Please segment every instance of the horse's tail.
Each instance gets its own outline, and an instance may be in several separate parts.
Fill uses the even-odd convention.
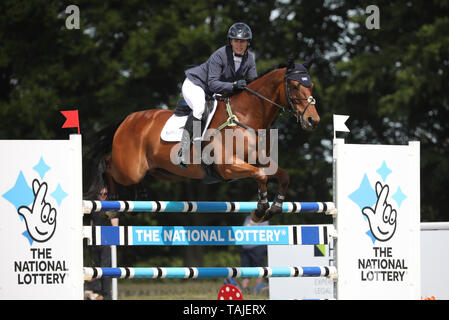
[[[86,154],[88,158],[95,160],[101,159],[111,153],[112,149],[112,144],[115,132],[124,120],[123,118],[95,133],[86,136],[86,145],[90,148]]]
[[[94,200],[101,189],[108,186],[108,180],[106,176],[107,158],[110,154],[112,150],[112,144],[115,132],[124,120],[124,118],[114,123],[95,133],[89,134],[85,136],[85,144],[88,148],[87,152],[83,155],[83,169],[85,185],[87,192],[84,193],[84,198],[87,199]]]

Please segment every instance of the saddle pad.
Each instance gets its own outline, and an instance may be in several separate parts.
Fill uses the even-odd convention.
[[[177,142],[181,141],[184,126],[188,116],[176,116],[174,113],[166,122],[161,132],[161,139],[168,142]],[[203,141],[206,131],[208,127],[216,110],[217,105],[217,101],[215,99],[213,108],[208,117],[206,123],[205,127],[203,129],[202,136],[201,140]]]

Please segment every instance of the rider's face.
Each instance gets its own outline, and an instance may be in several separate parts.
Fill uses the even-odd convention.
[[[247,40],[233,39],[232,38],[230,42],[234,53],[239,54],[243,54],[246,50],[248,46],[249,41]]]

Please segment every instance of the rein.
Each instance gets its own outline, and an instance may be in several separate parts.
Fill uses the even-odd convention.
[[[298,122],[300,117],[301,119],[305,113],[310,105],[316,103],[316,100],[311,96],[304,98],[299,98],[290,96],[290,91],[288,86],[289,76],[295,74],[307,73],[303,71],[292,71],[285,75],[286,95],[288,102],[288,107],[283,106],[265,97],[259,93],[247,87],[244,88],[245,90],[254,95],[274,105],[279,108],[283,111],[287,111],[293,115],[295,110],[293,106],[293,102],[298,100],[302,101],[306,100],[308,103],[304,110],[303,110],[298,118],[297,112],[295,115]]]
[[[285,107],[265,97],[259,93],[247,87],[246,87],[243,89],[258,97],[276,106],[284,111],[292,112],[292,111],[288,109],[286,111]]]
[[[306,98],[302,98],[292,97],[288,86],[289,76],[294,74],[298,74],[307,73],[304,71],[293,71],[285,74],[286,95],[288,102],[288,106],[286,107],[275,102],[269,99],[257,92],[247,87],[243,88],[248,92],[272,104],[281,109],[295,115],[299,123],[300,118],[304,122],[303,116],[307,110],[309,106],[316,103],[316,100],[311,96]],[[229,98],[225,98],[226,109],[229,116],[226,122],[225,122],[217,128],[212,136],[218,133],[219,131],[228,126],[232,127],[237,125],[242,127],[253,132],[258,135],[257,131],[250,127],[238,121],[238,119],[232,112]],[[303,101],[308,101],[307,105],[298,117],[298,111],[294,110],[293,102],[298,100]]]

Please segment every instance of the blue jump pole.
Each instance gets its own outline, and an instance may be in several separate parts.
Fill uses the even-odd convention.
[[[249,213],[257,208],[257,202],[224,202],[216,201],[212,202],[204,201],[105,201],[83,200],[83,212],[87,213],[105,211],[134,212],[146,212],[183,213]],[[282,212],[287,213],[316,213],[335,214],[335,206],[333,202],[284,202],[282,205]]]
[[[302,267],[299,266],[295,267],[204,267],[154,267],[142,268],[128,267],[114,268],[92,267],[85,267],[84,270],[85,279],[114,278],[183,278],[187,279],[192,278],[250,278],[290,277],[333,277],[337,275],[337,269],[333,266],[324,266]]]

